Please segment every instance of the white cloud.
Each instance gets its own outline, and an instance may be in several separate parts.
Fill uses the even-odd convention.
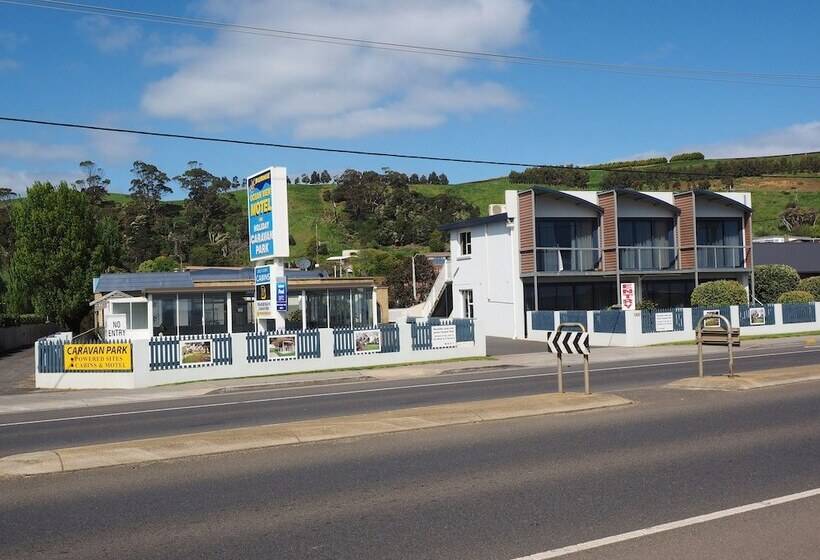
[[[77,171],[62,172],[42,171],[16,170],[0,167],[0,186],[11,188],[13,191],[20,195],[24,195],[27,189],[35,182],[39,181],[44,182],[48,181],[55,185],[62,181],[72,182],[81,177]]]
[[[0,156],[22,160],[46,161],[51,160],[78,160],[83,157],[83,151],[80,146],[56,144],[44,144],[27,141],[4,141],[0,140]]]
[[[98,15],[89,15],[78,19],[77,28],[81,34],[101,51],[105,53],[110,53],[123,50],[133,45],[142,37],[142,31],[138,25],[121,20],[113,21],[109,18]]]
[[[452,116],[515,106],[515,95],[495,82],[470,83],[462,76],[469,62],[463,59],[409,54],[220,32],[208,46],[188,43],[152,54],[153,60],[169,61],[177,67],[169,77],[149,85],[142,98],[142,109],[155,116],[185,119],[198,124],[250,123],[268,131],[284,124],[303,137],[349,137],[390,130],[438,126]],[[517,44],[525,33],[530,7],[529,0],[455,0],[445,3],[434,0],[357,0],[346,3],[316,0],[304,0],[297,2],[249,0],[209,0],[204,7],[208,17],[233,22],[373,40],[475,50],[501,50]]]
[[[0,72],[6,71],[13,70],[17,69],[20,65],[16,60],[9,58],[0,58]]]
[[[755,156],[810,152],[820,150],[820,120],[792,125],[785,128],[774,130],[747,138],[729,142],[703,146],[702,150],[707,157],[720,158]]]

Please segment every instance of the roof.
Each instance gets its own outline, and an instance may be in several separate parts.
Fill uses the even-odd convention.
[[[546,195],[561,200],[567,201],[577,205],[592,209],[602,215],[603,210],[600,206],[580,197],[555,189],[550,188],[537,185],[533,185],[530,190],[538,195]]]
[[[801,275],[811,275],[820,274],[820,243],[800,242],[770,243],[766,242],[753,242],[753,253],[755,265],[766,264],[783,264],[791,266]]]
[[[737,208],[745,212],[753,213],[752,208],[738,201],[731,198],[706,189],[698,189],[693,191],[695,198],[701,198],[711,200],[730,206]]]
[[[506,222],[508,217],[507,213],[502,213],[489,216],[485,216],[454,223],[442,225],[438,229],[442,231],[448,231],[458,229],[462,229],[491,223],[502,222]]]
[[[680,214],[680,210],[678,207],[663,200],[652,196],[643,192],[632,189],[624,188],[622,189],[612,189],[614,190],[600,192],[599,195],[609,192],[615,192],[617,197],[625,196],[635,200],[647,202],[651,204],[663,207],[676,214]]]
[[[179,272],[116,273],[102,274],[99,279],[95,279],[94,288],[95,293],[105,293],[117,291],[126,292],[143,292],[148,290],[194,289],[196,283],[233,282],[248,282],[253,283],[253,266],[243,268],[204,268]],[[287,279],[301,279],[322,278],[328,276],[324,272],[316,270],[306,271],[288,269],[284,272]]]

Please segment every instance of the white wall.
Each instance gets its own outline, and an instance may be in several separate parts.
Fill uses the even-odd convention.
[[[375,366],[482,356],[486,356],[486,341],[483,321],[475,321],[475,341],[458,343],[455,348],[412,350],[411,324],[399,323],[400,352],[334,356],[333,329],[319,329],[321,357],[251,363],[247,363],[247,346],[245,334],[231,334],[232,354],[232,364],[192,367],[150,371],[149,340],[132,340],[133,372],[85,372],[35,373],[36,388],[63,389],[113,388],[127,389],[213,379],[229,379],[254,376],[266,376],[290,373]]]
[[[599,218],[599,213],[595,210],[586,206],[573,203],[569,201],[536,195],[535,217],[544,218]]]
[[[634,199],[628,196],[619,196],[617,202],[617,214],[618,218],[671,218],[676,215],[666,206],[659,206],[647,201]],[[665,200],[665,198],[657,195],[668,194],[672,197],[671,193],[644,193],[658,199],[670,204],[674,204],[673,200]]]

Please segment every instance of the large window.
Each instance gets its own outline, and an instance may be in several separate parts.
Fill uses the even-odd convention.
[[[460,232],[459,237],[460,255],[464,256],[471,255],[472,252],[471,247],[471,231],[466,231],[464,232]]]
[[[147,307],[147,303],[143,302],[138,302],[116,303],[112,303],[112,314],[121,314],[126,316],[126,329],[148,329]]]
[[[742,234],[742,222],[740,218],[731,218],[727,219],[697,219],[698,266],[702,268],[736,268],[744,266]]]
[[[176,294],[152,295],[153,327],[153,332],[154,336],[160,335],[173,336],[177,335],[177,298]]]
[[[203,302],[201,293],[196,293],[192,294],[179,294],[178,301],[178,313],[179,335],[199,335],[203,334]]]
[[[650,300],[657,304],[660,308],[685,307],[689,306],[691,292],[694,290],[694,281],[690,280],[653,280],[655,281],[644,280],[642,287],[642,300]]]
[[[549,283],[542,281],[538,285],[538,310],[596,310],[605,309],[617,302],[615,282],[561,283]],[[535,292],[533,283],[529,282],[524,285],[524,296],[525,310],[535,310]]]
[[[337,290],[329,290],[329,310],[330,328],[343,328],[351,326],[351,295],[349,289],[341,289]]]
[[[372,317],[372,310],[373,290],[370,288],[356,288],[351,290],[352,302],[352,325],[354,328],[359,327],[366,327],[371,326],[375,323]]]
[[[576,219],[536,218],[537,271],[585,271],[594,270],[597,266],[599,258],[598,245],[598,219]]]
[[[327,328],[328,324],[327,313],[327,290],[317,290],[315,291],[306,291],[306,324],[308,329]]]
[[[232,330],[237,333],[246,332],[252,332],[256,330],[253,312],[253,292],[250,291],[246,292],[231,292],[231,316]]]
[[[670,218],[654,218],[652,219],[620,219],[618,225],[618,243],[620,247],[620,267],[624,270],[657,270],[673,268],[676,261],[674,243],[674,221]]]
[[[228,333],[227,314],[227,297],[225,293],[206,293],[204,296],[204,304],[203,309],[205,332],[206,334],[223,333]]]

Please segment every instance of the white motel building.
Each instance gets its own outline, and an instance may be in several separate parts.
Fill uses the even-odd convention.
[[[596,310],[619,304],[620,283],[635,283],[636,301],[648,298],[662,308],[688,306],[690,293],[701,282],[719,279],[736,280],[753,292],[751,205],[751,193],[700,190],[684,192],[647,192],[624,189],[605,191],[565,191],[533,186],[522,191],[506,190],[504,204],[490,206],[490,215],[441,227],[449,233],[450,257],[443,267],[419,315],[443,317],[471,317],[482,321],[489,336],[524,338],[527,310]]]

